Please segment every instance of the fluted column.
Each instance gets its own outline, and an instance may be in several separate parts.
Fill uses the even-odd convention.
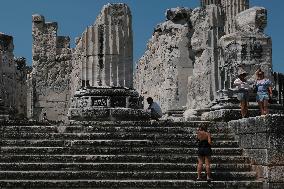
[[[239,13],[249,8],[249,0],[222,0],[222,4],[223,10],[225,14],[225,33],[228,34],[232,33],[236,31],[235,24],[235,16]]]
[[[214,4],[219,5],[217,4],[221,4],[221,0],[203,0],[199,1],[201,2],[201,7],[203,7],[207,5]]]

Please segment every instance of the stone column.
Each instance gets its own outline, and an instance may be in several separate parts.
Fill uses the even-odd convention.
[[[217,5],[221,4],[221,0],[201,0],[200,3],[201,3],[201,7],[203,7],[207,5],[213,4]]]
[[[228,34],[232,33],[236,31],[235,22],[235,16],[239,13],[249,8],[249,0],[222,0],[222,4],[223,10],[225,14],[225,33]]]
[[[82,81],[85,77],[89,82],[90,86],[96,87],[105,86],[116,86],[132,88],[133,86],[133,54],[132,23],[131,12],[127,5],[123,4],[106,4],[103,8],[94,25],[87,28],[80,40],[84,42],[77,44],[75,51],[81,51],[82,56],[86,56],[86,63],[82,67]],[[74,62],[74,64],[78,64],[78,62]]]

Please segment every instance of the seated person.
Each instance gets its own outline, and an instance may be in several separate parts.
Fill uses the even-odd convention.
[[[149,98],[148,96],[147,101],[149,105],[148,109],[147,109],[151,114],[151,118],[157,120],[158,122],[159,118],[161,118],[163,114],[162,115],[162,111],[159,105],[155,102],[153,100],[150,96]]]

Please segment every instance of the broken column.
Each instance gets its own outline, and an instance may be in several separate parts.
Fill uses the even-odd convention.
[[[235,32],[236,30],[235,16],[239,13],[249,8],[249,0],[222,0],[222,5],[223,11],[225,15],[225,28],[224,30],[226,34],[229,34]]]
[[[167,21],[160,24],[155,27],[153,34],[147,45],[147,49],[144,55],[140,59],[137,64],[137,67],[135,75],[135,87],[138,91],[145,99],[150,96],[161,105],[161,107],[164,113],[171,110],[181,110],[186,106],[187,96],[187,79],[192,74],[194,54],[191,48],[190,41],[193,31],[190,20],[191,9],[178,7],[166,10],[166,15]],[[144,103],[146,107],[148,103]]]
[[[81,37],[76,39],[76,46],[73,57],[73,71],[71,75],[71,91],[72,99],[68,115],[71,120],[121,120],[138,119],[143,118],[143,110],[141,110],[141,99],[138,93],[133,89],[133,47],[132,24],[132,17],[129,7],[125,4],[108,4],[104,6],[94,25],[88,27],[84,32]]]
[[[71,63],[72,51],[70,47],[70,38],[65,36],[57,36],[58,24],[55,22],[46,22],[43,16],[36,14],[32,16],[32,31],[33,41],[32,54],[33,72],[32,70],[30,81],[32,89],[29,89],[29,97],[33,99],[28,100],[28,112],[33,114],[29,115],[29,119],[41,120],[45,114],[48,120],[62,120],[66,118],[68,104],[70,96],[69,83],[70,85],[70,75],[72,68]]]
[[[13,52],[14,48],[13,41],[13,37],[2,33],[0,33],[0,98],[2,102],[3,110],[4,108],[7,112],[10,111],[15,111],[16,109],[16,68],[14,60],[14,56]]]
[[[221,0],[202,0],[200,1],[201,7],[202,7],[213,4],[218,5],[222,4],[221,3]]]
[[[76,87],[74,88],[73,92],[81,87],[93,87],[106,86],[133,88],[133,49],[132,22],[132,18],[130,10],[126,4],[109,4],[104,6],[94,25],[88,27],[84,32],[81,37],[77,38],[73,64],[76,69],[72,74],[78,76],[72,81]]]
[[[187,107],[189,109],[198,109],[207,108],[213,105],[217,96],[217,92],[219,87],[218,78],[219,71],[218,68],[218,63],[219,59],[218,54],[218,46],[217,46],[219,38],[223,35],[223,29],[224,23],[222,17],[222,11],[220,6],[213,5],[209,5],[204,8],[198,8],[194,9],[192,13],[191,20],[194,30],[193,37],[192,35],[191,42],[192,48],[194,52],[195,58],[194,64],[193,75],[189,77],[188,82]]]

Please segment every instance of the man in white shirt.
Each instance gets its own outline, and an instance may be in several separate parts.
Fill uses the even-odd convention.
[[[159,119],[160,118],[161,118],[163,114],[162,115],[162,111],[159,105],[155,102],[153,100],[150,96],[149,98],[148,96],[147,101],[149,105],[148,109],[147,109],[151,114],[151,118],[152,118],[158,121]]]

